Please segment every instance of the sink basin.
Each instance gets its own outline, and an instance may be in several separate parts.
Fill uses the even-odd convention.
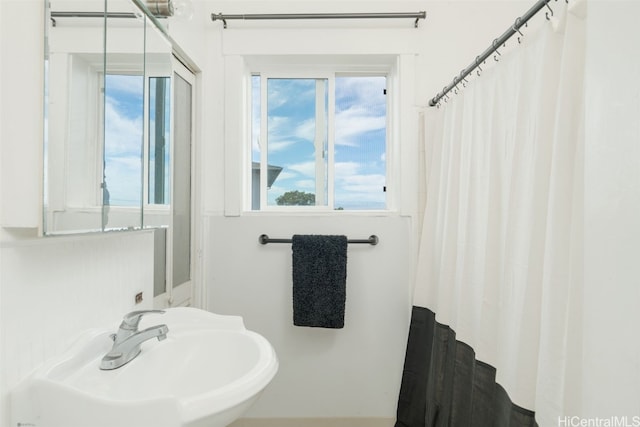
[[[278,368],[277,358],[271,344],[259,334],[246,330],[241,317],[219,315],[193,308],[170,308],[165,314],[145,316],[140,323],[140,329],[162,323],[169,327],[168,337],[164,341],[150,340],[142,344],[139,356],[120,368],[112,370],[99,370],[102,357],[110,350],[113,343],[109,336],[114,330],[88,330],[66,354],[37,370],[12,392],[12,425],[43,427],[222,427],[234,421],[255,401],[274,376]]]

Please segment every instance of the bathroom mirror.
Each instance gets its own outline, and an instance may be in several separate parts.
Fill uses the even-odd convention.
[[[138,229],[147,226],[167,226],[169,222],[168,174],[170,138],[169,120],[172,46],[152,21],[132,0],[46,0],[50,17],[46,23],[45,91],[44,182],[44,235]]]

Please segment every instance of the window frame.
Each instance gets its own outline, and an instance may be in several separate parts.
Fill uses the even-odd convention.
[[[172,109],[173,85],[173,76],[165,75],[161,73],[153,73],[146,76],[145,87],[145,110],[144,119],[145,137],[144,152],[143,156],[144,160],[144,175],[143,179],[144,191],[143,190],[144,201],[143,206],[147,209],[155,209],[159,211],[168,211],[170,205],[172,200],[171,185],[173,169],[172,149],[173,145],[173,113]],[[150,176],[151,168],[151,95],[151,83],[152,79],[169,79],[169,85],[168,91],[165,96],[169,102],[169,108],[164,104],[165,112],[169,114],[165,118],[165,121],[168,117],[168,124],[169,128],[168,132],[169,138],[165,142],[165,156],[168,156],[168,163],[164,164],[165,183],[165,195],[166,199],[162,204],[155,201],[150,203],[150,196],[153,188],[155,192],[155,185],[152,189]]]
[[[248,171],[245,175],[245,183],[244,212],[260,214],[271,213],[302,213],[325,214],[330,213],[343,214],[387,214],[395,211],[392,195],[388,189],[393,188],[390,158],[393,157],[393,137],[394,133],[392,128],[394,111],[393,87],[396,79],[395,71],[392,66],[370,64],[361,66],[327,65],[288,65],[251,66],[247,71],[247,100],[246,117],[248,141],[244,147],[248,147],[243,169]],[[267,167],[268,139],[266,133],[267,110],[265,102],[267,97],[267,82],[269,78],[296,79],[328,79],[327,130],[327,204],[313,206],[267,205]],[[385,159],[385,209],[352,209],[340,210],[335,208],[335,96],[335,79],[341,77],[379,77],[386,78]],[[261,106],[260,113],[260,141],[266,141],[266,145],[260,150],[260,209],[252,209],[252,127],[253,121],[252,79],[255,75],[260,77]]]

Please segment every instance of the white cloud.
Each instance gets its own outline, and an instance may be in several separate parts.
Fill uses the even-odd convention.
[[[292,127],[290,118],[284,116],[270,115],[268,118],[268,132],[270,135],[282,135],[291,134],[291,129]]]
[[[297,104],[310,104],[315,98],[315,79],[268,79],[267,95],[269,108],[272,111],[286,104],[294,103]]]
[[[342,111],[336,112],[335,123],[335,145],[358,146],[357,139],[366,133],[379,130],[385,129],[386,125],[386,117],[383,115],[372,115],[370,110],[360,107],[352,107]]]
[[[141,151],[143,126],[142,119],[142,115],[134,117],[128,117],[120,110],[118,101],[110,97],[106,97],[105,104],[105,156],[114,156],[129,153],[136,153],[139,157]]]
[[[315,118],[304,120],[304,121],[294,126],[293,129],[292,134],[301,139],[314,142],[315,138],[316,128]]]
[[[288,117],[271,115],[269,118],[268,128],[269,142],[269,151],[279,151],[299,141],[307,141],[313,143],[315,136],[315,119],[308,119],[301,121]]]
[[[278,151],[289,147],[293,142],[306,141],[313,143],[315,136],[315,117],[313,117],[313,107],[315,103],[315,79],[269,79],[268,98],[269,115],[268,119],[269,151]],[[307,117],[294,116],[292,113],[287,115],[279,115],[278,109],[286,104],[288,109],[294,109],[298,112],[307,112]],[[257,133],[260,126],[259,117],[255,117],[258,109],[254,108],[253,126]],[[254,101],[258,101],[259,97],[255,99],[256,95],[254,91]]]
[[[301,189],[314,190],[315,190],[315,181],[313,180],[298,180],[300,181],[296,181],[296,187]]]
[[[126,156],[128,157],[111,157],[107,170],[110,166],[117,170],[130,174],[135,173],[140,174],[142,162],[140,157]]]
[[[361,168],[360,164],[356,162],[335,162],[335,170],[336,180],[343,179],[347,177],[356,175]]]
[[[141,199],[143,126],[142,111],[139,115],[127,116],[127,108],[132,106],[123,104],[116,98],[108,96],[105,99],[105,175],[110,197],[110,204],[127,206],[140,205]]]
[[[341,178],[340,182],[335,185],[338,186],[343,190],[347,192],[364,193],[380,193],[385,183],[385,176],[378,174],[364,174],[362,175],[355,175]]]
[[[107,75],[106,80],[107,90],[109,93],[118,92],[139,97],[143,92],[143,84],[144,80],[142,75],[138,76],[132,75]]]
[[[385,205],[386,196],[383,190],[385,183],[385,179],[384,175],[372,174],[366,175],[358,175],[344,178],[340,182],[336,182],[335,195],[335,203],[336,207],[342,207],[346,209],[383,209]]]
[[[278,175],[277,180],[281,182],[286,180],[295,178],[299,177],[299,174],[294,172],[289,172],[285,170],[284,170]]]
[[[358,139],[368,132],[386,129],[386,99],[383,91],[386,84],[386,78],[378,76],[372,77],[337,77],[336,82],[336,122],[335,127],[336,131],[335,140],[336,145],[358,146]]]
[[[293,140],[280,140],[278,141],[270,141],[269,144],[269,152],[272,153],[285,150],[297,142]]]
[[[306,162],[287,165],[286,169],[295,171],[305,176],[311,177],[315,177],[315,162],[311,161],[310,162]]]
[[[337,207],[357,209],[384,208],[385,196],[383,189],[386,179],[384,174],[369,173],[369,169],[364,164],[356,162],[340,162],[336,163],[335,188],[335,202]]]
[[[386,78],[382,76],[360,77],[350,77],[344,76],[336,78],[337,100],[338,104],[344,102],[374,105],[384,105],[386,101],[384,91],[386,84]]]
[[[135,205],[140,205],[141,199],[141,180],[142,166],[140,157],[126,156],[128,157],[112,157],[108,159],[105,168],[105,178],[110,195],[110,205],[122,205],[126,206]]]

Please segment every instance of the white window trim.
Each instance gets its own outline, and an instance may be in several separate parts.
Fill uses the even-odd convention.
[[[392,64],[336,65],[315,64],[311,65],[289,64],[285,65],[271,64],[262,57],[258,67],[246,67],[245,90],[247,107],[245,121],[248,127],[245,134],[251,139],[252,76],[261,75],[261,99],[266,100],[266,79],[271,78],[288,78],[329,79],[328,120],[328,151],[329,155],[328,178],[328,202],[326,206],[269,206],[267,202],[266,185],[262,185],[267,179],[266,159],[268,142],[266,135],[262,134],[266,128],[267,108],[261,108],[261,140],[266,142],[265,149],[261,149],[260,210],[253,210],[251,206],[252,189],[251,184],[251,143],[244,143],[245,150],[243,170],[247,171],[244,181],[243,214],[296,214],[355,215],[381,216],[397,213],[396,203],[397,195],[394,195],[393,189],[398,187],[398,180],[393,172],[392,162],[397,143],[393,126],[395,117],[398,113],[398,103],[394,96],[395,89],[398,85],[397,61]],[[386,132],[385,167],[386,209],[338,210],[334,209],[334,168],[335,160],[334,141],[335,129],[334,125],[335,111],[335,78],[343,76],[385,76],[387,80],[386,107],[387,111]]]
[[[172,196],[169,191],[169,200],[165,203],[161,204],[157,203],[149,203],[149,160],[150,156],[149,147],[149,116],[150,112],[149,97],[149,83],[151,78],[171,77],[171,70],[167,71],[161,68],[152,66],[151,71],[141,76],[138,71],[130,68],[118,67],[109,71],[106,75],[115,75],[138,76],[143,77],[143,115],[142,120],[143,126],[142,149],[142,206],[145,210],[149,209],[155,212],[169,212]],[[98,142],[97,148],[98,152],[96,159],[97,164],[96,181],[97,181],[95,198],[97,207],[101,207],[103,202],[102,197],[102,185],[104,170],[104,153],[105,145],[104,122],[101,118],[104,117],[104,103],[100,101],[98,111],[99,118],[98,122],[100,126],[96,137]],[[105,76],[104,70],[96,71],[98,83],[98,89],[101,94],[105,94]],[[167,173],[171,175],[173,166],[173,159],[171,154]],[[172,111],[170,111],[170,127],[173,128],[173,118]],[[170,85],[170,99],[173,99],[173,84]],[[127,208],[127,206],[112,205],[112,207],[119,208]],[[135,206],[133,208],[139,209],[141,207]],[[168,146],[172,146],[171,141]]]
[[[169,188],[168,196],[168,200],[164,203],[149,203],[150,184],[149,175],[150,167],[149,163],[150,159],[150,114],[151,110],[150,101],[150,80],[153,78],[172,78],[169,70],[169,74],[158,72],[152,72],[145,76],[144,87],[144,107],[143,124],[144,132],[143,155],[143,208],[146,210],[151,210],[159,212],[169,212],[173,195]],[[173,125],[173,111],[169,109],[169,121],[170,131],[169,129],[170,140],[166,143],[172,151]],[[169,163],[166,172],[171,178],[173,169],[173,153],[169,154]],[[172,103],[174,87],[173,83],[170,79],[169,97]],[[171,179],[169,177],[169,187],[171,186]]]

